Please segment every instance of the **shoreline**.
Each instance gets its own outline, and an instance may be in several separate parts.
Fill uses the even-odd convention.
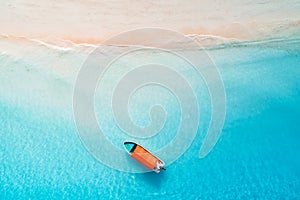
[[[216,49],[230,47],[236,47],[244,45],[263,44],[270,43],[278,41],[278,42],[287,41],[296,41],[300,39],[300,37],[295,33],[293,37],[282,36],[272,37],[267,37],[252,39],[228,38],[216,35],[209,35],[189,34],[183,35],[189,38],[196,43],[201,47],[205,49]],[[84,50],[93,49],[106,44],[102,44],[103,40],[98,42],[81,39],[83,40],[75,40],[75,41],[58,38],[29,38],[25,36],[17,36],[4,34],[0,35],[0,43],[1,41],[16,43],[14,42],[27,43],[31,43],[40,45],[55,49],[62,50],[70,50],[79,49]],[[122,47],[139,46],[133,43],[133,44],[127,43],[129,44],[112,44],[108,46]],[[169,47],[174,48],[174,43],[179,41],[169,41],[166,43],[166,47],[171,46]],[[300,31],[300,26],[299,28],[296,32]],[[0,49],[4,50],[6,48],[0,48]],[[155,38],[152,42],[155,43]],[[150,45],[146,47],[152,47]]]

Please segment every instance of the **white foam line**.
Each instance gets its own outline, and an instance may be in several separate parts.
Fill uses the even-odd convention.
[[[203,39],[211,38],[215,38],[225,40],[234,40],[241,41],[240,39],[232,37],[224,37],[216,35],[204,34],[187,34],[186,36],[191,38],[198,37],[204,37]]]
[[[69,47],[62,47],[54,45],[44,42],[40,40],[34,39],[28,39],[31,41],[41,44],[50,48],[62,51],[70,51],[74,50],[73,48]]]

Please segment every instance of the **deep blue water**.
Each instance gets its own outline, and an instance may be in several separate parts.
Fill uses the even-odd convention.
[[[157,174],[153,173],[137,174],[126,173],[111,169],[100,163],[89,154],[83,146],[76,131],[71,108],[71,97],[64,103],[68,106],[63,107],[48,105],[43,105],[38,97],[28,96],[33,98],[26,102],[17,98],[10,99],[6,97],[0,98],[0,199],[152,199],[300,199],[300,125],[300,42],[287,43],[283,41],[270,45],[259,44],[214,49],[209,51],[217,65],[223,79],[227,97],[225,123],[220,140],[208,156],[202,159],[198,157],[199,151],[202,141],[202,137],[196,137],[191,146],[182,157],[167,167],[167,171]],[[64,89],[71,94],[73,87],[68,88]],[[42,98],[51,99],[50,93]],[[13,88],[6,88],[10,92],[14,92]]]

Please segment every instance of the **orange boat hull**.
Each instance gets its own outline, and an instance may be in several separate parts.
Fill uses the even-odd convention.
[[[141,146],[133,142],[124,142],[124,145],[127,151],[130,155],[133,158],[143,165],[149,169],[159,173],[161,169],[164,169],[164,162],[159,159],[152,154],[144,148]]]

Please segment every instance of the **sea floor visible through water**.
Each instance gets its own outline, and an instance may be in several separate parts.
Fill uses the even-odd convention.
[[[153,199],[300,199],[300,159],[299,155],[300,137],[300,103],[300,40],[279,40],[221,46],[207,50],[220,72],[226,92],[226,116],[221,138],[211,152],[205,158],[199,159],[199,150],[204,138],[197,136],[190,147],[180,158],[170,165],[166,166],[167,170],[157,174],[153,172],[138,174],[122,172],[110,168],[97,161],[84,147],[77,133],[72,110],[72,93],[78,71],[89,51],[52,49],[41,45],[23,47],[16,52],[10,51],[0,53],[0,170],[0,199]],[[176,128],[177,124],[170,123],[168,128]],[[164,144],[169,141],[160,141]],[[209,114],[204,112],[202,116]]]

